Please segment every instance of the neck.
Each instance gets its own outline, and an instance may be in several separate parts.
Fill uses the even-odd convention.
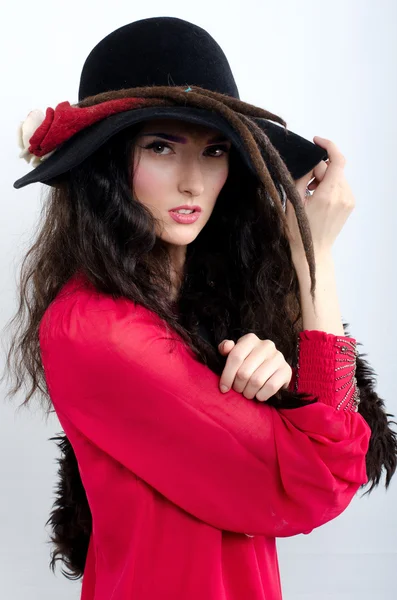
[[[184,273],[184,268],[186,256],[186,246],[170,246],[171,270],[172,292],[172,300],[175,300],[177,296],[183,279]]]

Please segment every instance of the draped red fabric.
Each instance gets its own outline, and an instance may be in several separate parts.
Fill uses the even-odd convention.
[[[275,538],[307,533],[342,514],[362,484],[367,482],[365,459],[371,430],[359,412],[336,409],[341,400],[340,382],[335,379],[342,338],[320,331],[306,331],[301,334],[298,389],[319,396],[317,403],[294,409],[279,409],[247,399],[233,390],[223,395],[219,390],[219,376],[198,361],[182,341],[171,346],[158,316],[124,298],[116,299],[95,290],[82,276],[73,277],[45,312],[40,327],[40,343],[48,387],[58,418],[75,451],[92,514],[93,526],[82,589],[82,600],[242,600],[280,600],[282,596]]]

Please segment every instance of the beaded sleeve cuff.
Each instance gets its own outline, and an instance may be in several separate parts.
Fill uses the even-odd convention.
[[[345,336],[338,336],[321,331],[313,330],[305,330],[299,333],[298,346],[298,361],[295,373],[295,380],[294,391],[311,393],[327,403],[333,405],[336,410],[343,410],[357,413],[360,400],[360,394],[355,376],[356,370],[356,358],[358,354],[355,339]]]

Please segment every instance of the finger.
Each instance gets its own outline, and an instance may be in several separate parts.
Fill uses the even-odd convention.
[[[319,185],[324,178],[326,171],[328,167],[327,163],[323,161],[322,161],[315,167],[314,172],[314,178],[308,183],[307,188],[311,191],[312,191],[316,190]]]
[[[255,398],[259,401],[263,402],[268,400],[280,390],[285,384],[285,369],[279,369],[272,375],[260,389],[256,394]]]
[[[234,341],[232,340],[224,340],[218,345],[218,349],[221,354],[225,354],[229,352],[233,348],[234,344]]]
[[[328,168],[328,164],[324,161],[322,161],[316,165],[313,171],[314,177],[313,183],[314,182],[321,182],[324,177],[326,172]]]
[[[269,376],[283,364],[284,360],[284,356],[275,348],[261,346],[253,349],[253,350],[247,357],[237,371],[232,386],[234,390],[240,393],[244,393],[248,388],[248,394],[252,393],[251,399],[261,387]]]
[[[248,399],[253,399],[266,383],[285,363],[284,357],[280,352],[276,355],[263,362],[252,374],[242,392],[243,395]],[[232,389],[236,389],[234,385]]]
[[[249,350],[240,348],[238,349],[238,353],[234,353],[237,347],[237,344],[229,354],[219,382],[219,386],[222,392],[225,392],[231,389],[236,377],[236,373],[246,358],[245,353],[250,351]]]
[[[324,187],[329,184],[333,184],[335,180],[340,178],[341,172],[345,168],[346,160],[344,156],[340,151],[334,142],[330,140],[316,136],[313,139],[316,143],[322,147],[327,150],[329,161],[328,166],[323,179],[325,185],[321,186]]]
[[[250,333],[240,338],[235,346],[228,355],[225,366],[220,379],[219,385],[222,391],[225,391],[231,388],[236,376],[237,371],[255,346],[264,342],[255,335]],[[269,339],[269,343],[275,345]],[[222,386],[226,387],[226,390],[224,390]]]
[[[317,180],[313,180],[307,187],[310,191],[314,191],[318,186],[319,185],[319,181]]]
[[[303,176],[296,180],[295,181],[295,186],[301,197],[302,198],[303,198],[305,190],[309,183],[313,178],[314,174],[314,169],[312,169],[312,170]]]

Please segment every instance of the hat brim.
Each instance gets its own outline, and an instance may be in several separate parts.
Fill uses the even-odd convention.
[[[145,120],[171,118],[218,129],[231,141],[240,155],[243,161],[253,174],[257,175],[240,135],[227,120],[217,113],[202,109],[190,107],[149,107],[141,109],[135,109],[115,114],[90,126],[76,134],[61,146],[52,154],[30,172],[14,182],[13,186],[16,190],[32,183],[40,182],[49,185],[55,185],[59,177],[80,164],[96,150],[117,133],[127,127]],[[253,118],[255,122],[266,134],[279,153],[290,172],[293,179],[298,179],[311,171],[320,161],[328,158],[327,152],[319,146],[271,121],[261,118]]]

